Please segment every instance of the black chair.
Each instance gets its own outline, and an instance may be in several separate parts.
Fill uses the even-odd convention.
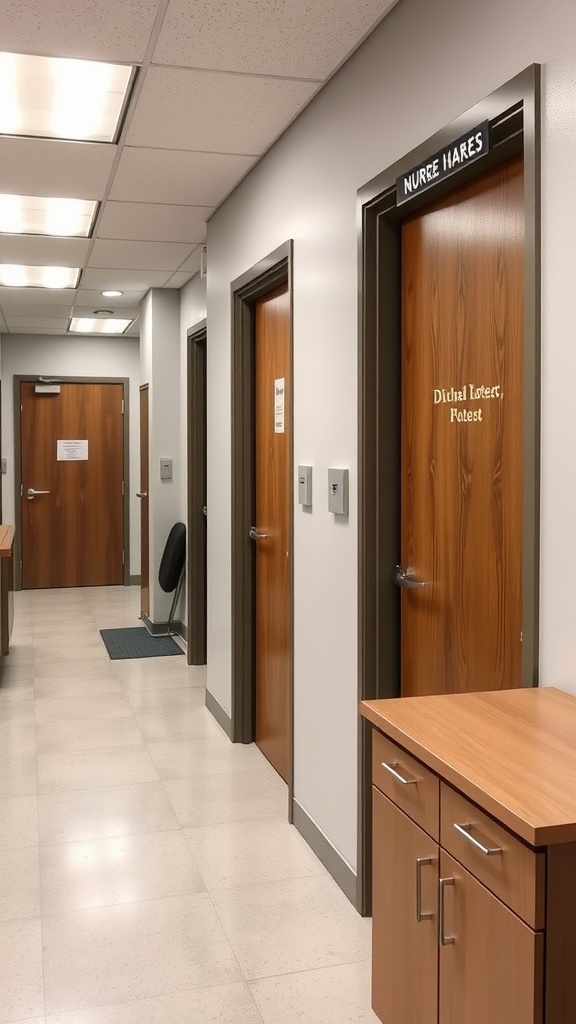
[[[158,636],[174,636],[175,632],[172,628],[173,619],[181,591],[184,577],[186,548],[186,526],[181,522],[177,522],[172,526],[167,539],[159,568],[158,581],[161,588],[166,594],[175,591],[169,615],[167,632],[153,635]]]

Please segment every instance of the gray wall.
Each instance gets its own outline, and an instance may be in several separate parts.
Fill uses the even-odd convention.
[[[308,515],[295,504],[295,798],[352,869],[356,869],[357,644],[357,328],[358,290],[356,189],[529,64],[543,62],[545,97],[543,205],[543,339],[542,681],[576,690],[576,533],[571,526],[576,497],[576,464],[570,455],[576,354],[570,335],[576,292],[573,284],[576,253],[572,227],[576,204],[572,171],[576,155],[576,83],[571,49],[576,30],[576,6],[567,0],[550,0],[545,7],[530,0],[434,0],[400,0],[399,4],[216,213],[208,227],[208,435],[209,571],[208,688],[229,713],[231,704],[230,509],[230,282],[288,238],[294,238],[294,462],[314,466],[314,510]],[[350,514],[348,523],[336,523],[326,509],[327,468],[333,465],[350,467]]]

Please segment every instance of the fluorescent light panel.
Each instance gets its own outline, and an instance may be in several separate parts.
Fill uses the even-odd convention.
[[[97,202],[77,199],[22,196],[7,194],[0,194],[0,232],[16,234],[32,234],[65,237],[89,237],[95,213]]]
[[[110,318],[79,318],[73,317],[70,322],[69,331],[85,333],[123,334],[133,322],[133,319]]]
[[[7,264],[0,264],[0,286],[9,287],[36,287],[56,289],[77,288],[81,268],[73,268],[53,266],[34,266]]]
[[[0,134],[101,142],[110,142],[114,140],[134,67],[100,62],[63,58],[44,57],[0,52]]]

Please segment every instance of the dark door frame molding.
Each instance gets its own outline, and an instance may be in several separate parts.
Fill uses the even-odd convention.
[[[206,498],[206,358],[207,322],[205,318],[187,330],[187,468],[188,472],[187,497],[188,539],[187,573],[187,660],[189,665],[206,665],[206,634],[207,620],[206,597],[207,570],[206,553],[206,516],[203,512],[203,505]]]
[[[129,420],[129,400],[130,382],[129,378],[99,377],[73,377],[58,375],[44,375],[55,383],[122,384],[123,412],[123,467],[124,493],[123,497],[124,545],[123,586],[131,586],[130,565],[130,505]],[[43,383],[38,374],[14,375],[13,379],[14,422],[14,492],[15,516],[14,577],[14,591],[22,589],[21,559],[22,555],[21,526],[21,446],[20,385],[24,382]]]
[[[359,628],[358,700],[397,697],[400,691],[399,597],[390,575],[400,550],[400,221],[456,187],[517,154],[524,153],[525,264],[524,272],[523,519],[523,603],[522,686],[537,685],[538,657],[540,409],[540,67],[533,64],[358,190],[359,316]],[[395,179],[487,119],[490,123],[490,154],[476,163],[397,209]],[[371,729],[359,715],[358,740],[358,840],[357,907],[363,915],[371,912]]]
[[[254,369],[255,305],[258,300],[282,285],[287,285],[290,299],[291,345],[293,353],[293,335],[292,240],[288,240],[232,282],[232,342],[231,365],[232,393],[232,526],[231,549],[232,643],[232,691],[231,710],[233,742],[253,742],[255,727],[255,559],[254,546],[248,535],[253,522],[255,501],[255,376]],[[292,607],[289,725],[289,819],[292,820],[293,789],[293,611]],[[293,480],[293,444],[292,440],[291,465],[291,480]],[[292,558],[292,603],[294,587]],[[293,552],[293,510],[291,548]],[[287,400],[294,406],[291,393]]]

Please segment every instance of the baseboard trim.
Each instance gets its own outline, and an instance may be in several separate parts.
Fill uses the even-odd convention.
[[[145,626],[152,635],[159,636],[166,633],[168,629],[168,621],[162,622],[153,622],[145,613],[141,613],[140,617]],[[172,631],[186,643],[186,638],[183,633],[187,631],[183,623],[178,620],[174,620],[172,624]]]
[[[231,718],[225,711],[210,691],[206,688],[205,695],[205,703],[206,707],[230,739],[232,739],[232,722]]]
[[[350,867],[338,853],[324,834],[297,801],[293,798],[293,823],[318,858],[352,904],[357,910],[357,877]]]
[[[141,575],[129,575],[127,586],[141,586]]]

